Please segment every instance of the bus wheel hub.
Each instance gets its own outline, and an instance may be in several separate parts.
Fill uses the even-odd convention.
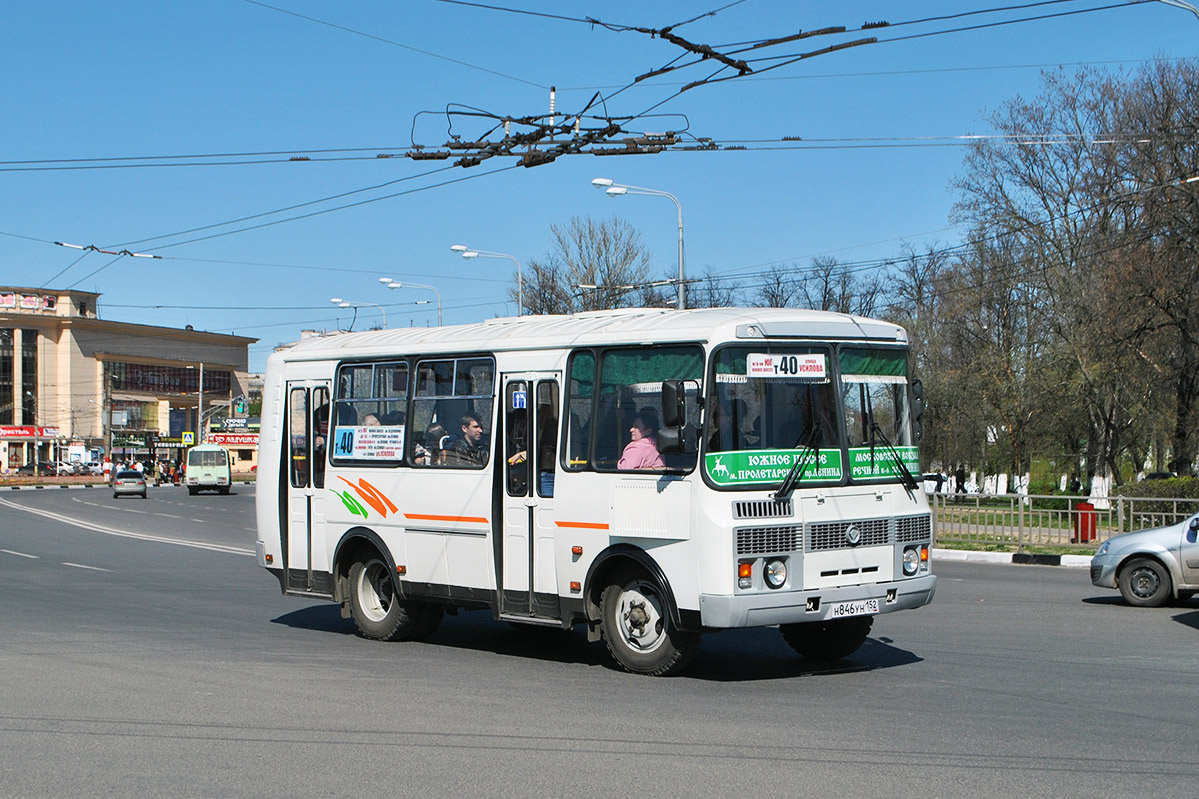
[[[650,617],[646,609],[646,602],[644,600],[630,602],[628,611],[623,616],[628,623],[632,632],[638,635],[644,635],[646,625],[650,621]]]

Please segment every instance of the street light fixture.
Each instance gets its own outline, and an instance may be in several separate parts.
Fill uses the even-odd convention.
[[[388,277],[382,277],[377,280],[389,289],[418,288],[430,290],[434,292],[437,298],[438,326],[442,326],[442,302],[440,293],[434,286],[425,284],[395,281]]]
[[[355,320],[358,307],[367,306],[378,308],[382,314],[383,322],[383,329],[387,329],[387,322],[386,311],[382,306],[375,303],[365,302],[354,302],[335,297],[336,298],[330,298],[330,302],[343,308],[353,308],[355,311]],[[351,326],[352,329],[353,322],[352,321]]]
[[[508,254],[471,249],[464,245],[452,245],[450,249],[454,252],[458,253],[465,259],[469,260],[480,257],[491,258],[502,258],[510,260],[516,264],[518,273],[518,316],[523,315],[523,276],[521,262],[513,256]]]
[[[658,196],[668,198],[675,204],[678,214],[678,256],[677,305],[678,310],[683,310],[685,306],[684,290],[685,286],[684,269],[684,232],[681,205],[676,197],[671,193],[659,190],[614,183],[613,179],[603,178],[592,179],[592,185],[597,188],[604,189],[607,196],[616,197],[630,195]]]

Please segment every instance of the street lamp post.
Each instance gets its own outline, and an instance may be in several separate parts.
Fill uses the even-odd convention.
[[[682,311],[685,307],[684,291],[685,287],[684,270],[684,232],[681,205],[676,197],[671,193],[659,190],[614,183],[612,179],[602,178],[592,179],[592,185],[605,190],[606,195],[613,197],[633,195],[658,196],[668,198],[675,204],[678,215],[678,261],[677,308]]]
[[[199,363],[198,392],[196,444],[203,444],[204,436],[203,422],[204,382],[204,364],[202,360]],[[186,369],[193,369],[194,367],[189,365]]]
[[[1159,0],[1159,2],[1181,9],[1190,11],[1199,17],[1199,8],[1197,8],[1192,4],[1178,0]]]
[[[478,257],[497,258],[502,258],[510,260],[516,264],[518,275],[518,316],[523,315],[523,280],[522,267],[520,261],[512,255],[502,253],[474,250],[463,245],[452,245],[451,250],[460,254],[465,259],[470,260]]]
[[[442,302],[440,293],[434,286],[425,284],[395,281],[387,277],[382,277],[377,280],[389,289],[418,288],[430,290],[435,293],[437,300],[437,309],[438,327],[442,326]]]

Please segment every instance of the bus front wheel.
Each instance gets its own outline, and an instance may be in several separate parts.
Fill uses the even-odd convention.
[[[416,601],[407,601],[400,598],[395,579],[386,563],[381,558],[373,558],[363,562],[354,563],[350,571],[350,602],[351,614],[357,629],[362,636],[370,639],[387,641],[420,640],[433,634],[442,619],[442,609],[438,606]]]
[[[640,571],[629,569],[617,573],[601,595],[601,626],[607,648],[620,666],[630,672],[656,676],[673,675],[684,669],[696,651],[700,638],[699,634],[679,630],[671,623],[666,597],[657,582]]]
[[[798,653],[805,657],[816,660],[829,661],[839,660],[847,657],[859,649],[865,641],[871,629],[873,620],[873,616],[858,616],[839,620],[786,624],[780,626],[780,630],[787,643]]]

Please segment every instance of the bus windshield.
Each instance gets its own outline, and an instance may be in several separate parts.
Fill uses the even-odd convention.
[[[704,430],[705,464],[709,478],[719,486],[751,485],[759,487],[782,482],[799,456],[813,460],[805,467],[801,483],[841,481],[840,438],[836,410],[838,399],[830,366],[831,351],[828,347],[760,345],[724,347],[713,358],[713,377]]]
[[[841,347],[834,355],[831,347],[760,345],[723,347],[713,356],[711,389],[704,429],[705,465],[708,477],[715,485],[767,487],[781,483],[798,460],[806,462],[799,471],[799,485],[899,479],[902,473],[897,458],[911,471],[918,471],[918,457],[912,434],[908,400],[906,351],[896,348]],[[841,419],[845,419],[847,448],[843,450]],[[836,383],[832,360],[835,356],[840,381]]]
[[[906,351],[894,349],[868,348],[842,348],[839,353],[841,384],[849,447],[850,476],[856,480],[894,479],[902,473],[897,457],[910,472],[919,472],[918,455],[913,437],[909,411]]]

